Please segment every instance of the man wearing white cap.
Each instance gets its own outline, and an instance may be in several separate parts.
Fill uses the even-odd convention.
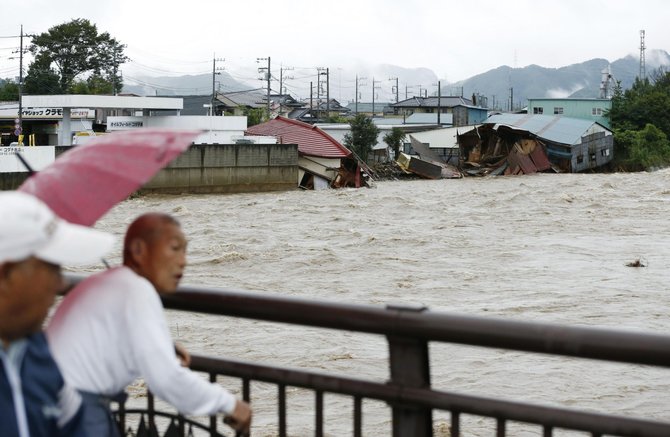
[[[0,192],[0,424],[2,437],[83,436],[81,399],[77,392],[66,384],[51,354],[42,330],[42,324],[57,294],[64,286],[60,265],[77,265],[95,263],[112,248],[114,239],[112,235],[86,227],[69,223],[55,216],[45,204],[33,196],[18,192]]]

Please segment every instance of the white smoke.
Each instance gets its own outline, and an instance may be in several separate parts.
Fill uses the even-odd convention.
[[[573,85],[570,89],[560,88],[555,88],[547,90],[547,98],[566,98],[588,85],[583,83],[579,84],[579,83]]]

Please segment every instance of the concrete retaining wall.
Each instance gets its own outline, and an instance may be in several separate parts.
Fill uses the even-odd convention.
[[[298,146],[294,144],[226,144],[224,145],[193,145],[158,174],[141,189],[139,193],[225,193],[297,190],[298,178]],[[0,190],[15,190],[27,177],[28,173],[0,173]],[[56,156],[66,151],[70,147],[56,147]]]
[[[153,179],[142,188],[141,192],[180,193],[226,193],[272,191],[296,189],[298,180],[298,145],[284,144],[232,144],[230,145],[194,145],[181,155],[167,167],[159,172]]]

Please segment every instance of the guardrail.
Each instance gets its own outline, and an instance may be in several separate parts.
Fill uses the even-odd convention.
[[[553,436],[555,430],[576,430],[594,435],[670,437],[670,422],[589,412],[440,391],[431,388],[428,343],[444,342],[546,354],[666,367],[670,367],[670,336],[593,328],[534,323],[433,312],[425,308],[387,307],[332,303],[320,301],[271,296],[228,290],[182,286],[177,294],[162,297],[164,306],[169,309],[383,335],[389,344],[390,379],[385,383],[339,375],[326,374],[225,359],[197,356],[192,357],[192,369],[209,374],[213,382],[218,374],[241,378],[243,398],[249,402],[251,380],[277,384],[278,434],[286,437],[286,387],[299,387],[313,390],[315,394],[315,436],[323,436],[323,393],[334,393],[351,396],[353,400],[353,436],[362,436],[362,399],[372,399],[388,402],[392,413],[392,435],[396,437],[433,435],[433,410],[450,411],[450,436],[461,436],[461,414],[467,414],[493,418],[496,422],[496,436],[505,436],[507,423],[511,421],[540,425],[544,437]],[[153,397],[149,396],[149,406],[143,411],[118,410],[125,430],[125,414],[136,413],[149,416],[149,425],[153,414],[160,414],[153,408]],[[186,425],[195,423],[178,416],[173,416],[172,435],[184,435]],[[196,424],[214,436],[222,435],[223,425],[217,426],[216,418],[212,417],[209,424]]]

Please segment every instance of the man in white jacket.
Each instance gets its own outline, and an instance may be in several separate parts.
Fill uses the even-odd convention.
[[[166,321],[159,293],[174,293],[181,279],[186,263],[186,240],[178,222],[167,214],[151,213],[140,216],[129,226],[124,242],[123,265],[92,276],[83,281],[69,293],[57,309],[47,329],[47,333],[55,358],[68,382],[81,392],[87,407],[84,420],[89,428],[89,434],[99,436],[117,436],[118,432],[109,412],[109,402],[137,378],[142,377],[155,395],[173,405],[180,413],[192,415],[212,415],[223,412],[229,425],[239,431],[248,432],[251,420],[251,411],[248,404],[236,398],[222,387],[208,382],[179,364]]]

